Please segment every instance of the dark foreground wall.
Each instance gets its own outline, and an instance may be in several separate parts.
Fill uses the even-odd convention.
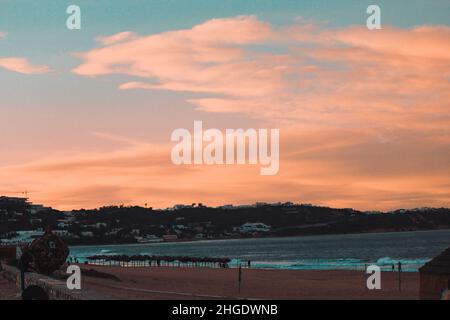
[[[111,299],[103,295],[100,295],[94,292],[86,290],[69,290],[66,285],[66,282],[35,273],[26,273],[25,278],[26,287],[33,285],[36,285],[44,289],[51,300],[104,300]],[[16,284],[17,287],[20,288],[20,271],[16,268],[8,265],[2,264],[3,271],[2,272],[3,277]]]
[[[12,259],[16,258],[16,247],[14,246],[0,246],[0,259]]]
[[[446,275],[428,273],[420,272],[420,299],[427,300],[437,300],[442,299],[443,292],[448,289],[450,278],[450,274]]]

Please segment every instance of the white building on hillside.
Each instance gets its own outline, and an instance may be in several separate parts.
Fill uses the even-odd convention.
[[[244,233],[263,232],[267,232],[271,231],[271,226],[269,226],[261,222],[253,223],[248,222],[240,226],[239,230]]]

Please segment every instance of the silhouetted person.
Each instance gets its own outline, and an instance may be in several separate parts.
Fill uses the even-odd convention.
[[[239,264],[238,277],[238,292],[239,294],[241,290],[242,274],[242,268],[241,264]]]
[[[20,271],[21,277],[21,287],[22,293],[25,289],[25,272],[27,272],[30,264],[32,262],[32,258],[28,251],[26,250],[24,250],[18,262],[18,267]]]

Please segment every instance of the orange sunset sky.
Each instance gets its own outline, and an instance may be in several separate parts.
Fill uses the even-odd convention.
[[[189,10],[181,7],[168,8],[164,19],[148,7],[148,16],[142,16],[137,8],[126,8],[117,2],[107,11],[98,4],[80,3],[83,14],[82,30],[70,31],[65,28],[65,7],[49,3],[47,10],[29,10],[25,13],[30,20],[20,17],[20,0],[17,7],[7,3],[0,17],[0,195],[19,196],[26,190],[31,201],[62,209],[90,208],[105,205],[145,205],[161,209],[175,204],[200,202],[209,205],[286,201],[369,210],[385,210],[427,206],[450,207],[450,26],[438,13],[449,9],[448,2],[433,6],[424,1],[414,10],[435,11],[437,16],[396,20],[387,1],[381,10],[386,13],[382,30],[369,31],[365,25],[365,6],[347,7],[330,15],[327,7],[315,8],[286,2],[266,8],[268,2],[224,8],[219,13],[207,6]],[[258,165],[175,166],[170,159],[172,131],[178,128],[193,130],[193,120],[202,120],[205,128],[280,128],[280,170],[276,176],[260,176]],[[123,19],[114,20],[123,11]]]

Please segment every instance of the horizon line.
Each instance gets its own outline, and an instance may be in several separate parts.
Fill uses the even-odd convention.
[[[350,207],[334,207],[325,205],[306,203],[298,203],[290,201],[282,201],[272,202],[258,201],[252,204],[224,204],[216,206],[209,206],[201,202],[194,202],[190,204],[184,204],[178,203],[168,207],[162,208],[155,208],[151,206],[146,206],[147,202],[144,206],[136,204],[133,205],[117,204],[104,205],[92,208],[82,208],[66,210],[63,210],[41,204],[33,203],[29,197],[10,196],[0,195],[0,198],[23,199],[32,205],[40,205],[46,208],[62,212],[66,212],[86,210],[96,210],[109,207],[128,208],[137,207],[157,211],[170,211],[170,209],[179,210],[175,207],[180,206],[179,209],[198,208],[227,209],[222,207],[236,208],[237,209],[244,207],[252,207],[254,208],[266,206],[283,205],[289,204],[292,206],[305,206],[321,208],[326,208],[340,210],[351,210],[364,213],[369,212],[390,213],[402,210],[409,210],[409,211],[421,209],[445,209],[450,210],[450,207],[429,207],[425,206],[419,207],[402,207],[386,211],[382,210],[361,210]]]

